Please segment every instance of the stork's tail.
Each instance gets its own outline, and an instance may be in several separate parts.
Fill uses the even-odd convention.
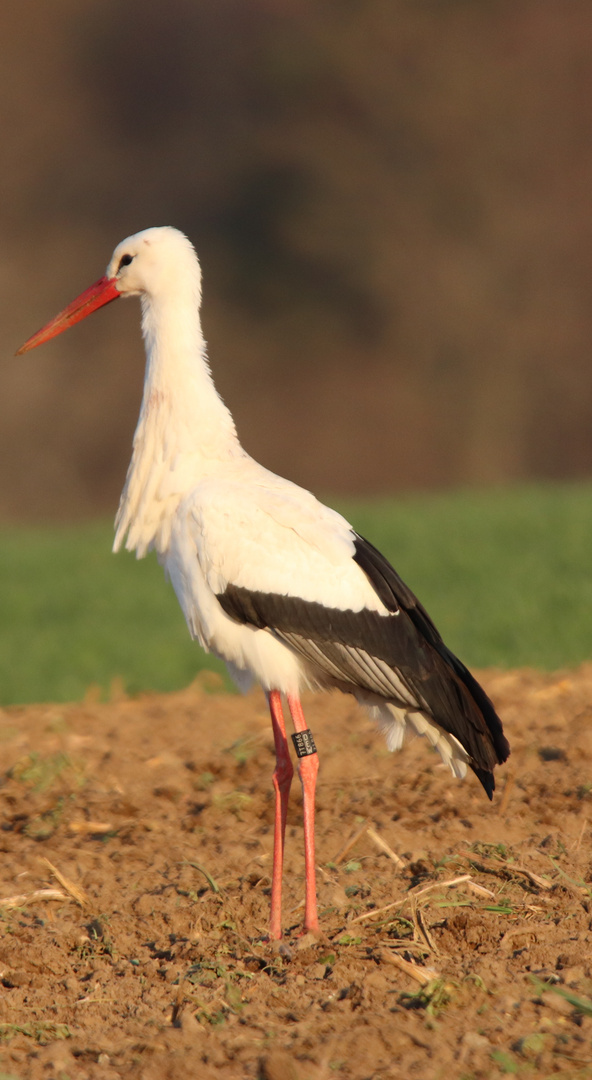
[[[410,732],[426,738],[456,778],[461,779],[465,777],[470,758],[468,753],[457,739],[419,711],[404,711],[391,704],[364,701],[365,706],[385,737],[388,749],[392,751],[399,750],[403,744],[406,735]]]

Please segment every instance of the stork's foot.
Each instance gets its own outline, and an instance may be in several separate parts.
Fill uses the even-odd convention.
[[[272,940],[270,937],[269,942],[270,948],[274,955],[276,955],[289,962],[292,958],[293,954],[293,948],[284,940]]]
[[[295,948],[298,952],[321,945],[329,945],[330,943],[326,935],[320,930],[316,932],[304,930],[298,938],[295,944]]]

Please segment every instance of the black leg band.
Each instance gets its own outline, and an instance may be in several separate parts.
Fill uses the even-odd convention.
[[[311,755],[317,752],[315,743],[310,728],[306,730],[292,734],[292,738],[298,758]]]

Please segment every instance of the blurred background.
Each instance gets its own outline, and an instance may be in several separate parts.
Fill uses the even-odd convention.
[[[586,0],[253,0],[23,0],[0,8],[0,340],[3,356],[0,404],[0,520],[8,521],[84,518],[114,512],[126,470],[140,400],[144,362],[137,303],[115,305],[41,351],[13,360],[14,348],[103,271],[113,247],[124,236],[150,225],[173,224],[187,232],[200,253],[205,278],[204,323],[217,384],[235,415],[243,443],[263,463],[322,494],[374,494],[542,479],[579,478],[592,475],[592,5]]]

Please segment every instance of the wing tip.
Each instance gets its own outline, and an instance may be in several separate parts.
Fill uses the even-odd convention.
[[[485,791],[490,801],[492,801],[496,785],[495,784],[495,778],[493,772],[483,769],[471,764],[471,768],[479,780]]]

